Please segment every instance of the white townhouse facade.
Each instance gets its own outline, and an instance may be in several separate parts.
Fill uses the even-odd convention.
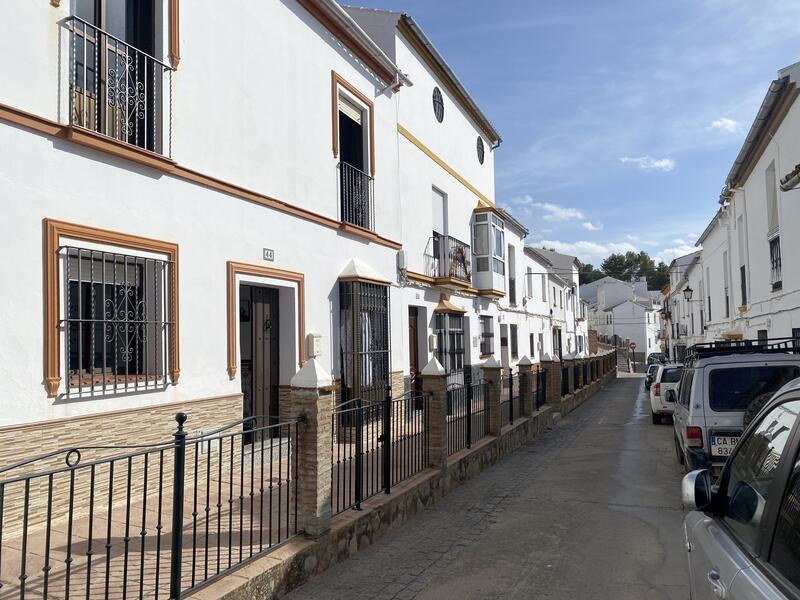
[[[635,344],[633,355],[637,361],[642,362],[651,352],[659,352],[663,350],[659,333],[661,329],[661,302],[654,299],[655,294],[647,289],[646,281],[626,282],[607,276],[589,284],[582,285],[580,292],[588,302],[588,325],[605,338],[631,342]]]
[[[664,309],[667,339],[667,346],[669,357],[674,360],[682,361],[686,353],[686,349],[698,340],[698,335],[702,335],[703,328],[701,324],[702,306],[698,307],[700,300],[691,293],[692,299],[688,300],[684,291],[688,288],[699,289],[700,278],[700,250],[675,259],[669,265],[669,283],[664,300]]]
[[[251,415],[281,416],[292,377],[310,356],[333,377],[338,401],[412,390],[419,370],[434,355],[452,372],[476,366],[492,355],[510,369],[526,354],[537,360],[554,350],[554,339],[573,348],[586,329],[577,318],[577,266],[571,278],[524,245],[528,230],[494,203],[494,155],[500,136],[419,26],[406,14],[343,8],[332,0],[232,1],[221,20],[214,5],[173,0],[142,0],[133,11],[111,0],[13,0],[0,71],[0,192],[4,208],[0,245],[13,260],[4,261],[3,276],[26,293],[2,294],[7,318],[0,322],[0,448],[24,455],[94,439],[162,440],[174,430],[173,413],[186,410],[190,431],[204,430]],[[25,54],[24,63],[7,57]]]
[[[679,342],[673,331],[674,343],[677,347],[701,341],[800,337],[800,264],[795,257],[800,256],[800,242],[793,233],[800,222],[800,137],[800,105],[797,101],[800,64],[795,64],[779,71],[777,78],[771,82],[757,115],[727,176],[717,211],[696,243],[698,251],[673,262],[674,270],[684,272],[671,281],[668,301],[673,323],[686,333]],[[682,312],[676,316],[676,304]]]

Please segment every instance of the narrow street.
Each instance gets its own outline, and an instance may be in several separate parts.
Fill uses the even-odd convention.
[[[466,484],[350,560],[342,562],[288,596],[292,599],[377,598],[474,599],[497,598],[577,599],[685,599],[689,596],[679,491],[681,473],[674,456],[671,425],[652,426],[647,398],[640,375],[625,375],[560,422],[551,431]]]

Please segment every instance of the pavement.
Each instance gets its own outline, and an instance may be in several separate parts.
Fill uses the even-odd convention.
[[[687,562],[682,540],[681,473],[674,456],[671,425],[653,425],[641,375],[623,375],[539,438],[470,481],[406,523],[387,533],[381,540],[289,594],[291,600],[334,599],[478,599],[495,598],[564,600],[569,599],[684,599],[689,598]]]

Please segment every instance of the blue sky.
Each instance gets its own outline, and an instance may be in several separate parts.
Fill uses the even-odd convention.
[[[516,0],[361,0],[364,6],[408,12],[417,20],[505,139],[496,156],[496,200],[511,210],[531,231],[529,242],[554,247],[597,265],[609,252],[641,249],[666,261],[693,250],[694,243],[715,212],[720,189],[770,83],[779,69],[800,59],[800,2],[789,0],[569,0],[555,2]]]

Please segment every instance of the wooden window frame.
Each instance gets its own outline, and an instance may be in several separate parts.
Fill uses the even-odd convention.
[[[227,261],[227,355],[228,363],[227,368],[230,380],[235,379],[238,368],[237,337],[238,325],[238,315],[237,288],[236,279],[237,275],[245,275],[269,278],[292,282],[297,285],[298,334],[298,351],[299,361],[301,365],[305,363],[305,310],[304,273],[296,272],[258,265],[231,261]]]
[[[60,315],[62,282],[60,277],[59,260],[60,241],[62,237],[99,244],[104,244],[165,255],[172,264],[168,281],[168,318],[173,324],[169,342],[169,372],[170,380],[173,385],[177,384],[180,376],[179,327],[179,282],[178,244],[170,242],[73,223],[46,218],[43,220],[44,234],[44,382],[49,398],[56,397],[61,383],[61,324]]]
[[[331,70],[331,77],[332,145],[333,156],[338,159],[339,153],[339,112],[338,108],[339,90],[340,87],[347,91],[366,107],[368,114],[369,139],[368,142],[369,166],[370,176],[375,177],[375,154],[374,131],[374,104],[370,99],[335,71]]]

